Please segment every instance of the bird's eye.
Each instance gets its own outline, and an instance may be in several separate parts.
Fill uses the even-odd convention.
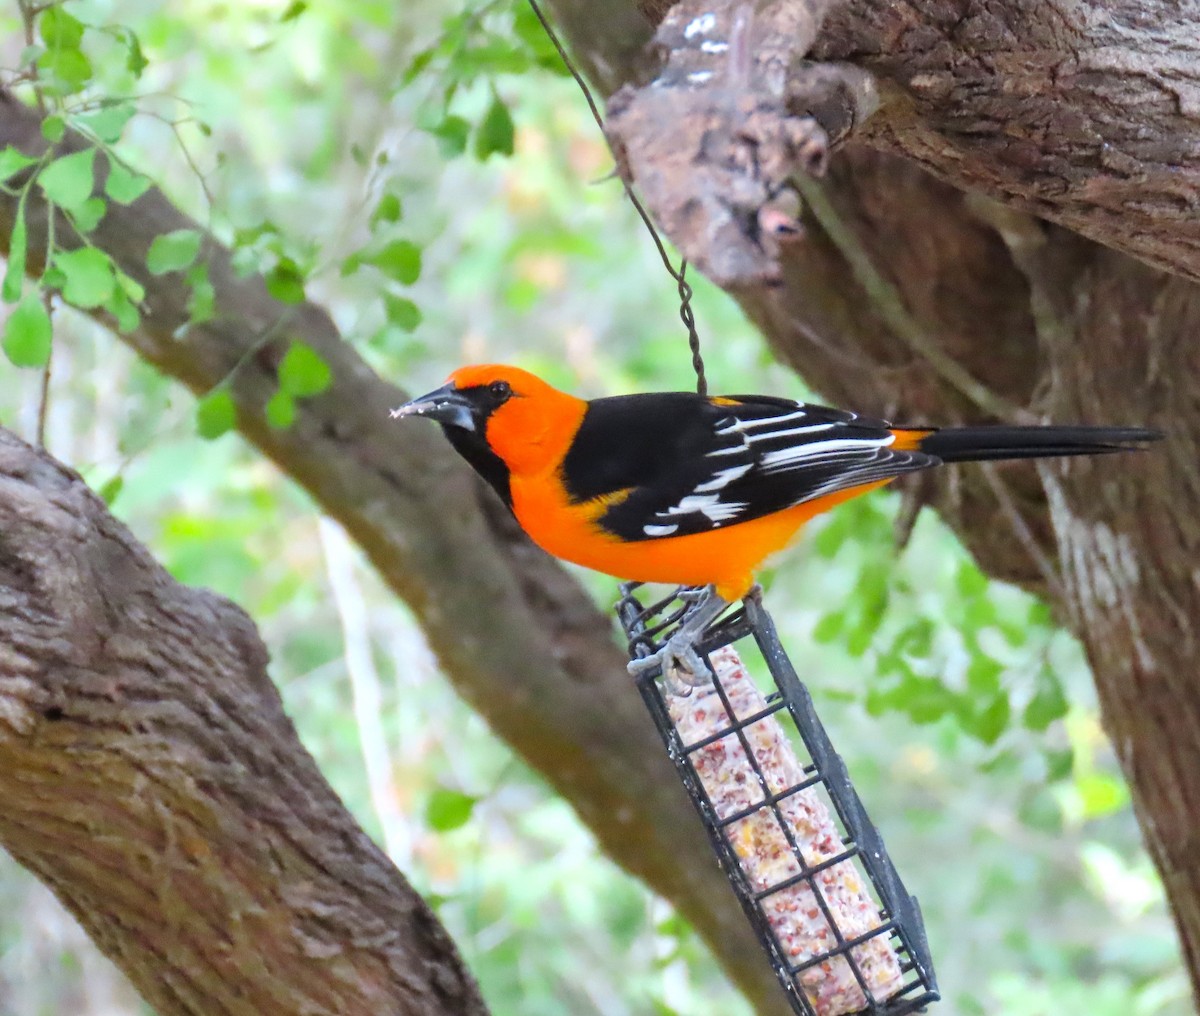
[[[510,397],[513,393],[511,386],[507,381],[500,380],[492,382],[489,386],[489,390],[492,395],[498,398],[503,399]]]

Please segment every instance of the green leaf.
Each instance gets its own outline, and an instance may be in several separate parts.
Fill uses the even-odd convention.
[[[870,647],[875,628],[869,624],[859,623],[851,628],[846,634],[845,647],[848,653],[855,658],[861,657]]]
[[[292,396],[281,388],[268,401],[265,408],[265,416],[270,427],[281,430],[290,427],[295,420],[296,408],[295,402]]]
[[[293,343],[281,361],[278,373],[281,390],[296,398],[311,397],[325,391],[332,383],[332,372],[327,362],[309,346],[302,343]]]
[[[145,288],[136,280],[118,269],[115,273],[119,290],[129,299],[135,303],[141,303],[145,297]]]
[[[968,630],[976,632],[984,628],[996,624],[998,616],[995,602],[985,594],[964,599],[964,625]]]
[[[397,195],[388,193],[382,196],[376,206],[370,218],[370,225],[373,227],[381,222],[389,223],[398,221],[402,215],[402,205],[400,199]]]
[[[494,77],[500,74],[524,74],[534,64],[530,54],[513,46],[508,39],[492,35],[479,44],[458,50],[451,58],[451,68],[458,71],[462,79],[470,80],[478,76]]]
[[[986,591],[988,582],[986,577],[979,568],[970,562],[961,563],[956,571],[955,581],[958,592],[964,599],[979,596]]]
[[[873,631],[881,621],[888,604],[890,571],[886,564],[881,564],[864,567],[859,576],[854,593],[855,602],[862,616],[864,624],[870,624]]]
[[[98,488],[97,493],[107,506],[111,507],[123,488],[124,484],[124,479],[122,475],[116,474]]]
[[[1047,780],[1053,782],[1065,779],[1071,775],[1074,767],[1074,751],[1069,747],[1064,749],[1047,751],[1044,756],[1047,772]]]
[[[422,266],[421,249],[409,240],[394,240],[375,252],[363,255],[361,261],[376,267],[391,279],[404,285],[410,285],[416,282],[420,275]]]
[[[24,169],[38,162],[38,159],[27,155],[11,145],[7,145],[0,152],[0,182],[6,182]]]
[[[17,218],[12,231],[5,275],[0,295],[6,303],[14,303],[20,299],[23,288],[26,267],[27,245],[27,229],[24,202],[18,204]]]
[[[416,54],[401,76],[401,87],[406,87],[421,74],[433,59],[436,51],[432,48],[428,48]]]
[[[47,47],[56,48],[71,48],[78,47],[84,34],[84,24],[65,10],[61,4],[54,4],[43,11],[38,23],[39,32]]]
[[[109,301],[106,308],[116,321],[118,331],[123,334],[128,334],[134,331],[140,323],[140,313],[134,303],[122,289],[118,288]]]
[[[95,248],[86,247],[71,251],[57,251],[54,256],[55,266],[64,274],[61,289],[63,298],[74,306],[84,309],[91,309],[105,304],[112,297],[115,287],[114,267],[108,255]]]
[[[827,644],[838,638],[844,627],[844,614],[838,610],[822,616],[814,627],[811,636],[814,641],[820,644]]]
[[[119,100],[104,103],[99,109],[77,117],[78,123],[94,134],[103,142],[113,144],[119,140],[128,122],[136,114],[136,108],[131,102]]]
[[[189,269],[186,277],[191,289],[187,305],[189,321],[195,324],[201,324],[210,320],[215,316],[215,290],[210,280],[207,262],[198,262]]]
[[[533,10],[526,4],[521,4],[514,10],[513,25],[514,34],[534,56],[538,66],[562,76],[569,76],[570,72],[563,62],[557,51]]]
[[[1066,715],[1069,707],[1062,689],[1061,684],[1055,675],[1044,671],[1039,677],[1038,686],[1034,696],[1027,705],[1023,715],[1023,723],[1028,729],[1039,732],[1047,729],[1050,724]]]
[[[43,368],[49,360],[52,337],[52,327],[50,318],[38,294],[30,293],[12,311],[6,323],[2,345],[6,356],[16,367]]]
[[[213,440],[236,427],[236,409],[234,400],[228,389],[222,387],[211,391],[198,401],[196,408],[196,423],[197,433],[206,440]]]
[[[155,275],[184,270],[193,264],[199,254],[202,237],[199,231],[192,229],[181,229],[156,236],[150,246],[146,261],[148,270]]]
[[[431,795],[426,807],[425,818],[431,828],[439,832],[448,832],[463,827],[470,819],[478,798],[459,791],[438,787]]]
[[[284,257],[264,276],[267,290],[272,297],[286,304],[299,304],[305,301],[305,277],[292,259]]]
[[[285,10],[280,17],[281,24],[294,20],[303,14],[308,8],[308,3],[303,0],[293,0]]]
[[[897,689],[892,705],[906,711],[914,722],[921,724],[932,723],[956,711],[956,698],[941,682],[933,679],[913,676],[902,683]]]
[[[967,685],[971,693],[978,698],[990,698],[998,693],[1000,688],[1000,677],[1004,670],[1003,665],[994,659],[980,652],[976,652],[972,656],[967,672]]]
[[[84,234],[90,233],[99,223],[107,211],[107,203],[101,196],[91,196],[83,204],[72,210],[72,220],[77,230]]]
[[[512,155],[514,150],[514,125],[507,106],[494,90],[492,101],[476,132],[474,150],[476,157],[481,160],[485,160],[493,154]]]
[[[1091,819],[1100,818],[1117,812],[1127,807],[1129,800],[1128,790],[1123,781],[1116,777],[1097,772],[1081,776],[1075,780],[1075,788],[1080,798],[1083,819]]]
[[[389,323],[404,332],[410,333],[416,330],[422,322],[422,314],[419,307],[412,300],[390,294],[384,294],[385,311]]]
[[[42,121],[41,128],[41,133],[46,140],[53,144],[59,143],[65,134],[66,124],[65,120],[61,115],[55,114],[50,114]]]
[[[53,161],[38,174],[37,181],[49,201],[69,210],[79,207],[91,196],[94,186],[94,170],[95,148],[89,148],[83,151],[63,156]]]
[[[1008,727],[1011,716],[1011,707],[1007,694],[1000,693],[982,710],[976,713],[966,724],[968,731],[985,743],[990,745],[995,743]]]
[[[917,657],[927,657],[932,653],[935,627],[930,618],[922,617],[914,620],[900,632],[892,648],[894,652],[906,654]]]
[[[450,159],[462,154],[466,148],[471,126],[468,121],[458,115],[447,115],[442,121],[433,127],[428,132],[438,139],[440,155],[445,159]]]
[[[127,51],[126,68],[135,78],[139,78],[148,65],[138,37],[132,30],[126,27],[125,32]]]
[[[130,169],[110,156],[109,161],[109,170],[105,183],[105,192],[109,198],[124,206],[136,200],[150,188],[152,182],[149,178]]]
[[[1029,607],[1027,621],[1028,627],[1052,627],[1054,620],[1050,607],[1044,602],[1040,600],[1034,600]]]
[[[42,54],[37,61],[37,68],[45,89],[60,95],[69,95],[82,90],[93,78],[93,69],[90,61],[80,48],[69,47],[51,49]]]

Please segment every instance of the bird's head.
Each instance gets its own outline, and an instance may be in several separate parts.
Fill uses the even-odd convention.
[[[446,384],[392,411],[392,418],[418,416],[439,422],[458,451],[482,472],[477,460],[485,449],[502,461],[509,471],[516,473],[536,471],[562,453],[576,429],[587,406],[584,401],[559,391],[521,368],[501,365],[479,365],[460,368],[451,374]],[[476,449],[475,458],[467,452]]]

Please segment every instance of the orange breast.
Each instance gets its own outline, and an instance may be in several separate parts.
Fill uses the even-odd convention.
[[[841,502],[889,482],[879,481],[813,500],[792,508],[708,532],[627,543],[601,530],[594,522],[613,500],[572,505],[563,500],[560,484],[538,477],[512,478],[513,509],[519,522],[539,546],[557,557],[627,580],[699,586],[714,583],[719,595],[731,602],[747,594],[763,561],[786,545],[806,521]]]

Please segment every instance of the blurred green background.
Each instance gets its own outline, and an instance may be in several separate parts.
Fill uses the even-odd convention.
[[[464,361],[513,361],[583,395],[691,386],[693,379],[673,286],[615,180],[607,150],[573,82],[563,77],[527,8],[508,0],[473,7],[423,0],[314,0],[310,3],[86,0],[65,7],[83,23],[87,78],[57,101],[71,114],[95,113],[97,97],[137,99],[116,148],[237,251],[244,266],[302,282],[380,373],[419,393]],[[253,614],[273,654],[272,673],[306,744],[356,815],[439,911],[498,1016],[747,1013],[710,956],[667,906],[608,862],[568,809],[450,691],[405,607],[385,590],[335,524],[238,437],[199,438],[193,398],[136,359],[115,337],[67,308],[57,312],[47,444],[110,497],[114,510],[182,582],[214,587]],[[924,912],[944,997],[939,1014],[1139,1016],[1189,1012],[1188,989],[1159,884],[1145,856],[1078,647],[1028,595],[985,579],[934,516],[922,513],[909,546],[897,552],[892,528],[900,498],[878,493],[814,525],[767,579],[767,602],[867,805]],[[0,862],[0,1014],[114,1016],[148,1011],[41,886],[10,861]],[[797,378],[773,364],[731,300],[700,281],[695,301],[713,390],[806,395]],[[0,361],[0,422],[30,438],[35,430],[40,374]],[[17,72],[25,49],[19,9],[3,10],[4,67]],[[615,598],[612,580],[580,573],[601,604]],[[130,61],[132,32],[147,64]],[[403,265],[375,255],[404,250]]]

